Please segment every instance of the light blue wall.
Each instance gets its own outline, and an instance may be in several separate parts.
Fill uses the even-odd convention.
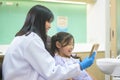
[[[2,3],[4,4],[0,5],[0,44],[9,44],[12,40],[14,37],[14,36],[16,33],[23,25],[26,15],[28,11],[33,5],[37,4],[41,4],[49,8],[54,13],[55,17],[55,19],[53,23],[52,22],[52,27],[49,32],[50,37],[51,36],[57,32],[57,17],[60,16],[64,16],[68,18],[67,32],[69,32],[74,36],[76,44],[77,43],[85,43],[86,41],[87,34],[86,31],[86,5],[80,4],[82,5],[78,4],[80,5],[71,4],[55,3],[41,2],[25,1],[12,1],[13,3],[13,5],[11,6],[6,5],[6,1],[3,0]],[[16,4],[17,3],[20,5],[16,6]]]

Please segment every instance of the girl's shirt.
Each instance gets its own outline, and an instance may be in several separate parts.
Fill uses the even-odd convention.
[[[56,67],[55,62],[55,61],[53,57],[50,54],[45,48],[44,44],[42,40],[37,34],[32,32],[28,36],[22,35],[24,36],[19,36],[15,37],[11,44],[10,45],[7,51],[6,51],[3,63],[3,80],[63,80],[68,78],[68,76],[72,77],[78,75],[76,74],[80,74],[80,65],[78,64],[77,63],[72,65],[63,67],[64,66],[57,65]]]
[[[62,57],[56,53],[54,57],[56,61],[56,65],[59,65],[60,64],[61,66],[65,66],[65,65],[68,66],[72,64],[76,64],[76,63],[79,63],[79,59],[75,59],[71,57],[69,58]],[[72,80],[92,80],[91,76],[85,70],[81,71],[81,73],[78,76],[72,77]],[[70,76],[68,75],[68,76]],[[69,78],[70,78],[70,77]]]

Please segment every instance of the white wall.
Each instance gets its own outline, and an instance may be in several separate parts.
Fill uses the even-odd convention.
[[[108,54],[104,54],[107,56],[105,57],[109,56],[109,43],[110,45],[109,41],[110,41],[109,35],[110,21],[109,23],[110,19],[109,4],[109,0],[95,0],[97,1],[93,4],[87,4],[87,43],[83,44],[75,44],[75,47],[74,52],[77,52],[90,51],[93,44],[95,43],[99,43],[100,45],[99,49],[97,50],[100,51],[106,51],[104,52]]]
[[[100,43],[100,47],[101,45],[104,51],[105,49],[105,31],[106,23],[105,19],[106,21],[105,17],[106,19],[105,15],[106,17],[105,6],[105,1],[107,0],[97,0],[95,4],[88,4],[87,9],[87,43],[93,43],[97,42]]]
[[[7,49],[9,45],[0,45],[0,55],[4,55],[6,50]]]
[[[109,6],[110,0],[96,0],[96,3],[94,4],[88,4],[87,11],[87,43],[92,43],[96,42],[100,43],[101,49],[105,51],[105,57],[110,57],[110,33],[109,35],[110,31],[110,4]],[[110,80],[110,76],[106,75],[105,76],[105,80]]]

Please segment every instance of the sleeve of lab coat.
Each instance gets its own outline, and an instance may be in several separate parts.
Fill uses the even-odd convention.
[[[42,76],[46,79],[49,80],[60,80],[67,79],[71,77],[73,77],[79,75],[81,70],[80,71],[80,67],[78,63],[67,66],[64,67],[59,65],[55,65],[55,61],[54,59],[50,54],[45,48],[42,40],[40,39],[34,39],[28,44],[30,45],[26,46],[25,52],[24,56],[26,60],[30,63],[30,66],[31,64],[33,68]]]

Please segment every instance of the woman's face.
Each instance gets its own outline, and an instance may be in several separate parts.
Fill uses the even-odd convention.
[[[47,20],[45,24],[46,30],[46,34],[48,31],[51,27],[51,23],[48,21]]]

